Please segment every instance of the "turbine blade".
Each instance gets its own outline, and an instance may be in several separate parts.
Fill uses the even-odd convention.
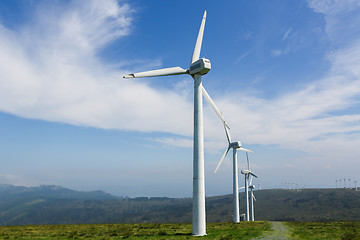
[[[216,173],[218,170],[220,166],[228,152],[230,148],[229,146],[224,153],[221,159],[216,168],[214,172],[216,175]]]
[[[247,160],[248,170],[250,170],[250,166],[248,156],[248,152],[246,152],[246,156]]]
[[[245,189],[245,187],[240,187],[239,190],[241,189]]]
[[[192,59],[191,62],[192,63],[198,60],[200,56],[201,47],[202,43],[203,36],[205,24],[207,12],[205,11],[203,16],[201,24],[198,35],[195,46],[193,53]]]
[[[253,177],[252,175],[249,182],[249,186],[253,185],[252,184],[252,181]],[[250,174],[251,174],[251,173],[250,172]]]
[[[258,178],[254,173],[250,172],[248,173],[257,178]]]
[[[237,149],[239,150],[252,153],[254,152],[251,150],[246,149],[241,147],[242,148]]]
[[[224,122],[224,126],[227,139],[229,144],[231,143],[231,136],[229,130],[230,129]]]
[[[227,128],[229,128],[229,127],[226,122],[222,114],[213,101],[203,86],[202,85],[202,89],[203,95],[204,97],[211,107],[215,113],[220,119]]]
[[[123,76],[123,78],[135,78],[148,77],[165,76],[174,75],[187,74],[188,72],[188,71],[180,67],[174,67],[170,68],[167,68],[149,71],[134,73]]]
[[[254,193],[252,193],[252,196],[255,201],[256,201],[256,199]]]

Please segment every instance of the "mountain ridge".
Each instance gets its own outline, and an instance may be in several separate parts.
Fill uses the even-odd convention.
[[[81,192],[53,185],[44,185],[31,188],[0,184],[0,225],[55,224],[119,223],[180,223],[191,222],[192,217],[192,198],[145,197],[130,198],[126,197],[116,197],[102,191]],[[255,220],[290,221],[360,221],[360,192],[353,189],[310,189],[296,190],[272,189],[270,190],[258,190],[254,192],[256,196],[255,209]],[[220,196],[206,197],[207,222],[228,222],[232,221],[233,198],[231,194]],[[244,213],[245,194],[240,192],[240,212]]]

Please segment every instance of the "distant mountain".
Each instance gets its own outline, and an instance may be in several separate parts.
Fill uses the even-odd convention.
[[[31,199],[35,198],[56,199],[82,199],[103,200],[118,199],[118,197],[113,196],[103,191],[93,191],[85,192],[77,191],[66,188],[60,186],[50,185],[43,185],[36,187],[30,187],[16,186],[5,184],[0,184],[0,200],[10,199],[14,200],[15,199]]]
[[[125,198],[115,197],[102,191],[80,192],[57,186],[43,186],[30,188],[7,185],[0,185],[0,225],[49,224],[113,223],[137,223],[150,222],[154,223],[183,222],[192,222],[192,198],[163,198],[159,197]],[[297,221],[360,221],[360,192],[353,189],[308,189],[300,191],[276,189],[256,191],[255,214],[256,220]],[[211,197],[206,198],[207,222],[227,222],[232,220],[232,194],[223,196]],[[241,212],[244,213],[244,194],[240,193]]]

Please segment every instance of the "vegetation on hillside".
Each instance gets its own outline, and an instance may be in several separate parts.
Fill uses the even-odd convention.
[[[90,192],[79,192],[55,186],[44,186],[36,188],[12,187],[8,186],[3,189],[0,184],[0,225],[6,226],[13,225],[42,224],[73,224],[118,223],[190,223],[192,219],[192,199],[188,198],[177,199],[171,198],[118,198],[100,191]],[[255,220],[278,221],[360,221],[360,191],[356,192],[352,189],[308,189],[300,191],[277,189],[279,190],[266,190],[256,191]],[[233,200],[231,194],[223,196],[211,197],[206,198],[207,222],[232,222]],[[240,199],[241,213],[244,213],[244,194],[240,193]]]
[[[92,225],[34,225],[20,226],[0,227],[0,239],[86,239],[188,239],[192,238],[192,224],[94,224]],[[255,238],[269,231],[271,225],[267,222],[248,222],[240,224],[228,223],[207,224],[207,235],[200,239],[242,239],[246,240]]]
[[[360,222],[290,222],[286,224],[291,228],[292,232],[292,236],[296,239],[319,240],[317,239],[336,240],[340,239],[345,240],[360,240]]]

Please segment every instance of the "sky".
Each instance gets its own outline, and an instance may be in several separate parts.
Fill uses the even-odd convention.
[[[193,79],[187,75],[133,79],[122,79],[123,74],[177,66],[188,69],[203,13],[208,11],[202,48],[200,56],[211,60],[212,70],[203,77],[203,85],[221,111],[229,125],[233,141],[242,141],[242,146],[255,152],[249,155],[252,171],[259,176],[253,183],[264,189],[289,187],[328,188],[335,187],[341,179],[346,179],[347,186],[360,179],[360,22],[360,2],[356,0],[301,0],[297,1],[277,0],[178,1],[112,0],[65,0],[61,1],[29,0],[0,1],[0,183],[25,186],[58,185],[82,191],[103,190],[115,195],[132,197],[145,196],[192,197]],[[204,100],[205,176],[207,196],[230,194],[232,190],[232,154],[228,154],[216,175],[214,170],[228,144],[222,124]],[[239,169],[246,169],[246,158],[244,152],[238,152]],[[240,187],[244,177],[240,174]]]

